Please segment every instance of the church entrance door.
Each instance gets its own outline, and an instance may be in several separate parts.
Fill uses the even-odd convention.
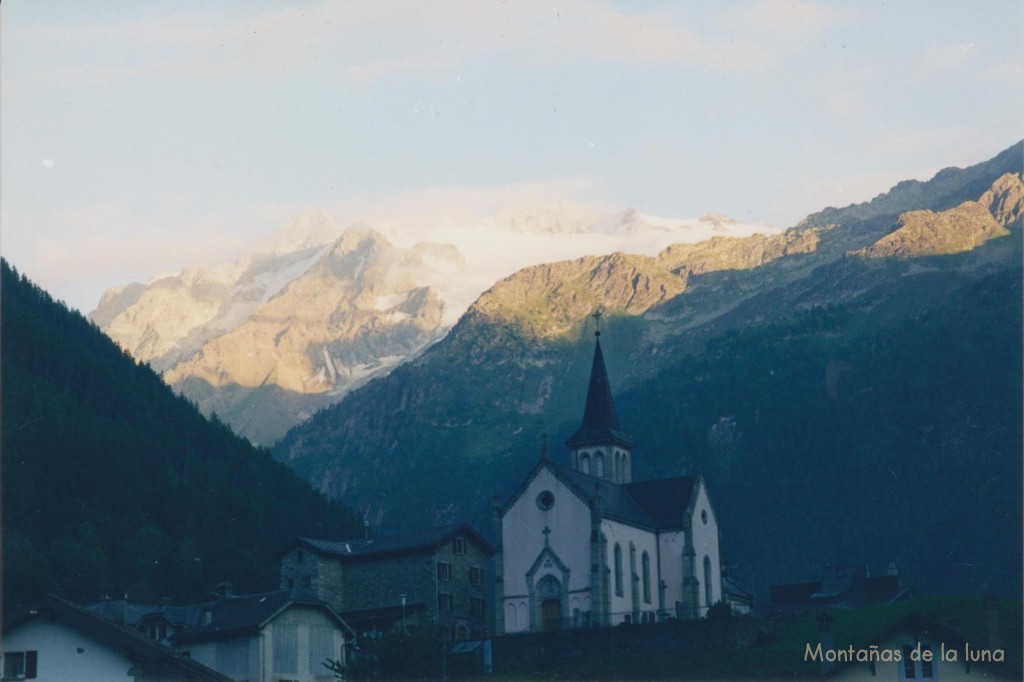
[[[553,631],[561,629],[561,601],[557,599],[550,599],[544,601],[541,606],[542,618],[542,626],[544,631]]]
[[[539,582],[537,586],[537,597],[540,601],[541,628],[545,631],[559,630],[562,626],[562,587],[559,581],[552,575],[546,575]]]

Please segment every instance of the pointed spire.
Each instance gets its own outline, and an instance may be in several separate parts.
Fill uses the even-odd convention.
[[[587,395],[582,423],[579,430],[565,443],[571,448],[587,444],[597,444],[603,442],[617,442],[627,447],[635,445],[620,430],[600,341],[600,329],[595,330],[595,347]],[[598,326],[602,315],[599,310],[592,314]]]

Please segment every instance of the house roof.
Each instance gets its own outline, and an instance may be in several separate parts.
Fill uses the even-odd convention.
[[[174,606],[166,604],[157,605],[125,601],[123,605],[124,613],[124,625],[130,627],[135,626],[145,620],[161,617],[170,623],[180,626],[194,625],[200,621],[200,605]],[[120,619],[118,600],[106,599],[100,602],[83,607],[88,611],[116,624]]]
[[[614,406],[611,389],[600,343],[600,332],[595,332],[596,342],[582,423],[578,430],[566,441],[566,445],[572,448],[612,441],[629,448],[635,445],[620,428]]]
[[[296,604],[318,608],[324,611],[343,628],[348,628],[343,620],[324,602],[311,593],[295,589],[238,596],[231,595],[201,605],[201,620],[195,625],[186,629],[174,636],[173,641],[177,644],[230,637],[249,632],[257,632],[271,620],[291,605]]]
[[[469,523],[461,523],[428,530],[366,539],[335,541],[304,537],[300,537],[293,541],[285,551],[297,546],[303,546],[319,554],[355,560],[430,550],[442,545],[458,535],[465,535],[482,549],[488,556],[494,555],[494,548]]]
[[[789,611],[823,607],[834,609],[852,609],[889,604],[910,597],[910,593],[898,575],[870,576],[865,564],[840,564],[826,567],[822,580],[815,582],[770,586],[771,606]]]
[[[3,628],[5,634],[22,624],[45,614],[125,654],[134,665],[142,667],[146,672],[147,679],[192,680],[207,682],[230,682],[231,678],[201,664],[128,628],[118,625],[99,614],[50,594],[29,608],[6,619]]]
[[[750,588],[735,580],[729,576],[723,574],[722,579],[722,588],[726,596],[733,601],[747,602],[753,604],[755,600],[755,594]]]

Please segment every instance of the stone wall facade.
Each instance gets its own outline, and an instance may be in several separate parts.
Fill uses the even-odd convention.
[[[455,535],[435,547],[381,555],[342,557],[335,554],[320,554],[307,547],[294,547],[283,556],[280,565],[280,585],[282,589],[305,589],[314,593],[338,612],[401,606],[401,596],[405,594],[408,611],[407,625],[436,625],[444,628],[453,639],[488,636],[491,610],[487,602],[488,568],[488,552],[465,533]]]

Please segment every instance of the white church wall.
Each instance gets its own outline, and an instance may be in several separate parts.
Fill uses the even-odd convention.
[[[682,530],[673,532],[664,532],[659,535],[659,550],[661,565],[661,579],[665,582],[664,609],[669,616],[676,616],[676,604],[683,599],[682,583],[683,579],[683,554],[685,547],[685,534]]]
[[[550,529],[548,540],[551,549],[569,570],[569,584],[561,586],[568,594],[568,613],[563,613],[563,618],[572,618],[572,599],[574,592],[588,588],[590,577],[590,512],[588,506],[554,475],[550,469],[542,469],[511,508],[507,510],[502,519],[505,632],[518,632],[530,629],[530,612],[528,598],[530,587],[527,582],[527,575],[545,547],[544,527]],[[533,578],[535,583],[548,573],[562,582],[558,568],[541,568]],[[538,496],[547,490],[554,496],[550,509],[544,510],[538,503]],[[580,609],[589,610],[589,602],[585,609],[581,603]]]
[[[692,522],[693,543],[696,556],[696,574],[701,583],[700,592],[701,616],[705,615],[708,607],[722,599],[721,570],[719,548],[719,533],[717,523],[706,489],[702,482],[698,490]],[[704,561],[706,556],[710,562],[711,590],[710,604],[706,599]]]
[[[657,594],[657,539],[654,532],[638,528],[605,518],[602,524],[602,529],[607,539],[607,565],[611,569],[609,585],[610,595],[611,625],[623,623],[628,615],[631,621],[634,611],[632,593],[632,580],[630,566],[630,544],[634,545],[636,555],[637,595],[636,610],[640,612],[652,612],[658,609]],[[648,604],[643,600],[642,577],[642,555],[646,550],[651,560],[651,600]],[[622,550],[623,577],[622,596],[618,595],[616,590],[614,549],[617,542]]]

